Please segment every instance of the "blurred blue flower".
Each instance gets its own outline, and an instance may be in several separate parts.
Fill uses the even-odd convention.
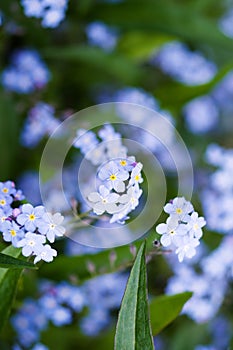
[[[59,306],[60,307],[56,307],[50,315],[50,319],[55,326],[60,327],[71,323],[72,321],[72,315],[71,311],[67,308]]]
[[[219,20],[218,24],[219,28],[222,32],[222,33],[231,38],[233,38],[233,28],[232,24],[233,20],[233,8],[230,8],[230,10],[224,14],[224,16]]]
[[[68,0],[56,0],[58,1],[52,0],[21,0],[21,3],[23,7],[25,15],[28,17],[42,18],[42,26],[46,28],[56,28],[65,17],[65,13],[67,8]]]
[[[18,184],[19,186],[23,191],[28,201],[34,205],[38,205],[42,202],[39,185],[39,176],[38,172],[34,171],[27,171],[23,173],[22,174],[18,180]]]
[[[59,120],[55,118],[54,112],[54,108],[50,105],[43,102],[38,102],[29,112],[28,116],[25,121],[23,129],[21,135],[21,142],[23,146],[30,148],[34,147],[40,142],[42,138],[46,136],[50,136],[60,124]]]
[[[197,134],[202,134],[210,131],[216,127],[218,123],[219,119],[219,115],[217,107],[213,99],[209,96],[203,96],[195,99],[191,101],[185,105],[183,110],[184,112],[185,120],[187,127],[192,133]]]
[[[32,350],[49,350],[49,348],[43,344],[41,343],[37,343],[37,344],[33,346]]]
[[[164,45],[159,52],[154,55],[151,59],[151,63],[156,65],[160,67],[165,73],[171,76],[175,79],[185,84],[190,85],[199,85],[207,83],[214,78],[217,71],[217,68],[214,63],[209,61],[205,58],[198,52],[193,52],[189,50],[187,46],[183,43],[174,41]]]
[[[112,51],[115,47],[117,43],[118,36],[116,30],[113,29],[101,22],[93,22],[88,25],[86,29],[87,38],[90,45],[97,46],[107,51]]]
[[[3,71],[1,79],[3,85],[5,89],[19,93],[23,93],[26,94],[42,88],[47,84],[50,78],[50,74],[47,68],[36,51],[32,50],[22,50],[17,52],[13,55],[11,65]]]
[[[111,318],[108,312],[100,307],[96,307],[92,309],[91,309],[90,313],[86,316],[82,318],[80,326],[83,333],[87,335],[88,336],[96,336],[106,327],[110,324]]]

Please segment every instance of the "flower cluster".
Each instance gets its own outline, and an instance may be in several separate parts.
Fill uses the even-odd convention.
[[[24,127],[21,134],[21,143],[26,147],[31,148],[36,146],[40,141],[43,137],[51,135],[54,131],[60,124],[59,120],[55,118],[54,113],[54,107],[42,102],[38,102],[29,112],[27,119],[25,121]]]
[[[233,192],[233,180],[232,176],[233,164],[233,149],[225,149],[216,144],[210,144],[207,149],[206,154],[206,159],[208,163],[216,168],[212,173],[206,175],[206,183],[208,180],[208,186],[206,186],[202,193],[203,210],[208,222],[208,228],[224,234],[231,234],[233,227],[233,218],[232,214],[233,198],[232,196]]]
[[[115,273],[101,276],[92,279],[86,282],[81,286],[75,286],[65,282],[55,284],[49,281],[42,282],[40,286],[40,296],[38,300],[26,299],[16,315],[14,315],[11,320],[17,335],[17,342],[24,348],[28,348],[34,345],[40,341],[40,336],[41,332],[49,328],[49,322],[55,326],[60,327],[73,323],[75,316],[83,311],[84,307],[88,306],[89,310],[88,314],[82,317],[80,326],[84,334],[91,336],[97,335],[102,330],[109,325],[111,318],[111,311],[118,308],[120,305],[127,279],[127,275]]]
[[[182,43],[174,41],[164,45],[161,49],[158,54],[156,53],[154,57],[150,60],[157,65],[166,73],[170,75],[179,81],[185,84],[190,85],[198,85],[206,83],[213,79],[216,73],[217,69],[214,63],[211,62],[206,59],[198,52],[193,52],[188,49],[187,46]]]
[[[26,94],[42,88],[48,83],[50,77],[50,73],[45,65],[42,61],[38,53],[32,50],[21,50],[14,54],[11,64],[8,68],[5,69],[2,75],[2,83],[4,87],[8,90],[13,91],[19,93],[24,93]]]
[[[186,201],[184,197],[177,197],[169,203],[164,206],[164,211],[170,215],[165,223],[160,224],[156,227],[156,231],[161,235],[161,241],[162,246],[174,248],[180,262],[182,262],[185,257],[192,258],[196,253],[196,247],[200,244],[199,240],[203,235],[202,228],[207,223],[203,217],[199,217],[197,212],[195,212],[193,207],[190,202]]]
[[[63,216],[59,213],[52,214],[47,212],[43,206],[38,206],[34,207],[30,204],[20,204],[24,197],[21,191],[17,191],[13,182],[9,181],[5,182],[0,182],[0,230],[2,233],[3,240],[7,242],[11,242],[14,247],[18,248],[22,248],[22,254],[26,257],[35,256],[34,263],[43,260],[50,263],[57,254],[56,250],[52,249],[50,245],[46,243],[46,239],[51,243],[55,242],[55,237],[63,236],[65,232],[65,228],[61,225],[63,221]]]
[[[56,28],[65,17],[65,14],[67,7],[68,0],[21,0],[21,3],[23,7],[25,15],[28,17],[42,18],[42,26],[46,28]]]
[[[127,156],[127,149],[122,143],[120,134],[115,132],[112,126],[108,124],[98,131],[98,136],[103,140],[100,144],[94,132],[82,129],[78,130],[74,145],[75,147],[80,149],[87,159],[91,161],[95,165],[99,165],[97,172],[97,183],[98,191],[92,192],[88,195],[88,201],[93,210],[96,215],[101,215],[104,213],[113,214],[109,223],[125,223],[125,220],[129,218],[128,214],[138,206],[142,191],[139,184],[144,181],[141,174],[142,164],[136,162],[135,157],[131,156]]]

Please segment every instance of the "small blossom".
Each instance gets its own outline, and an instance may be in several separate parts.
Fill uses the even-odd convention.
[[[45,208],[42,206],[38,206],[34,208],[31,204],[24,204],[22,207],[22,214],[18,215],[17,220],[17,221],[20,225],[24,225],[26,230],[31,231],[33,232],[37,227],[45,212]]]
[[[143,166],[141,163],[137,163],[135,167],[133,169],[131,174],[131,178],[130,178],[128,186],[137,185],[143,182],[143,179],[141,175],[141,171]]]
[[[173,217],[169,217],[166,222],[166,224],[163,223],[158,225],[156,229],[157,232],[162,235],[161,240],[161,244],[166,247],[171,245],[171,244],[176,242],[177,236],[185,235],[187,232],[187,226],[184,224],[180,224],[178,220],[179,219],[177,219]]]
[[[187,201],[186,201],[184,197],[176,197],[172,202],[165,205],[164,210],[165,212],[178,218],[179,220],[184,221],[190,220],[189,219],[189,213],[193,212],[193,207],[191,203]]]
[[[64,218],[60,213],[56,213],[53,215],[49,213],[45,213],[42,217],[42,219],[39,223],[38,226],[40,233],[46,235],[47,238],[52,244],[55,240],[55,236],[60,237],[64,235],[65,231],[65,228],[60,224],[63,222]]]
[[[99,192],[93,192],[89,194],[88,199],[89,201],[93,203],[92,206],[94,212],[98,215],[102,215],[105,211],[111,214],[117,211],[117,205],[115,204],[118,200],[119,196],[119,194],[114,193],[110,193],[110,190],[103,185],[102,184],[99,188]]]
[[[172,201],[164,206],[164,211],[170,214],[165,225],[165,223],[159,224],[156,228],[156,230],[161,236],[160,242],[164,247],[171,246],[176,249],[175,252],[178,256],[179,261],[182,262],[185,257],[192,258],[196,253],[196,247],[200,244],[199,240],[202,236],[202,228],[207,223],[203,217],[198,217],[198,213],[192,211],[194,210],[192,204],[183,197],[177,197]]]
[[[35,264],[41,260],[43,260],[47,262],[49,262],[53,261],[53,257],[55,257],[57,256],[57,252],[54,248],[53,250],[50,245],[46,244],[47,245],[38,246],[38,248],[34,251],[34,255],[36,255],[34,262]],[[43,237],[42,235],[41,237]]]
[[[7,242],[12,242],[12,245],[16,247],[18,243],[25,235],[24,229],[23,231],[18,224],[13,221],[12,222],[8,221],[5,221],[5,225],[3,231],[3,239]]]
[[[27,257],[34,253],[43,251],[43,245],[46,241],[46,240],[45,236],[40,235],[29,232],[27,232],[24,238],[18,242],[17,247],[22,247],[22,254]]]
[[[11,196],[5,195],[2,193],[0,193],[0,208],[2,208],[5,212],[9,211],[10,207],[10,205],[13,201],[13,198]]]
[[[13,195],[17,192],[16,191],[14,183],[12,181],[8,181],[3,183],[1,181],[0,184],[0,193],[1,193],[6,196]]]
[[[182,262],[184,258],[184,257],[191,258],[196,254],[196,250],[195,248],[200,244],[199,240],[195,238],[191,238],[187,236],[182,236],[184,237],[178,237],[177,240],[176,245],[179,247],[176,249],[176,253],[178,256],[179,261]]]
[[[103,166],[100,170],[98,174],[98,177],[103,181],[109,189],[113,189],[117,192],[123,192],[125,189],[125,185],[123,181],[127,180],[129,176],[129,172],[122,170],[120,170],[117,165],[114,161],[110,161],[110,162]]]
[[[198,213],[197,212],[193,212],[191,215],[190,220],[187,225],[187,227],[190,231],[190,234],[194,236],[195,238],[200,239],[202,236],[203,235],[202,228],[203,227],[206,225],[206,222],[204,218],[202,217],[198,217]]]

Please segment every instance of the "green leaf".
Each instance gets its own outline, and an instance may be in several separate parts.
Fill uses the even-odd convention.
[[[72,46],[63,48],[57,47],[49,48],[44,51],[44,56],[48,58],[55,59],[59,56],[59,60],[70,61],[74,66],[76,62],[85,65],[86,69],[89,69],[89,76],[93,70],[94,76],[96,70],[107,76],[109,78],[113,78],[121,81],[125,83],[131,83],[136,82],[140,79],[141,75],[141,69],[134,63],[123,56],[119,54],[115,53],[107,53],[102,50],[98,48],[85,46]]]
[[[126,56],[136,61],[146,60],[151,54],[156,52],[162,45],[171,40],[175,38],[169,35],[161,34],[159,35],[156,33],[145,31],[140,31],[134,30],[136,31],[129,32],[122,36],[119,42],[117,50],[122,53]]]
[[[21,269],[26,268],[37,269],[37,267],[32,263],[18,259],[6,254],[0,253],[0,268],[16,268]]]
[[[227,53],[229,59],[231,56],[231,51],[233,47],[233,40],[225,36],[218,28],[215,21],[205,13],[194,7],[190,11],[190,6],[189,2],[181,2],[166,0],[145,0],[142,7],[141,1],[126,1],[114,4],[114,10],[111,4],[99,4],[94,7],[91,14],[95,20],[99,20],[113,26],[118,26],[125,30],[142,30],[163,33],[167,35],[171,35],[195,44],[203,44],[215,48],[217,47]]]
[[[18,281],[20,277],[22,270],[23,269],[18,269],[0,268],[0,301],[1,299],[0,308],[0,331],[9,317],[10,312],[16,293]],[[21,253],[21,249],[14,248],[13,246],[10,246],[3,250],[3,253],[8,255],[12,257],[18,258],[19,257]]]
[[[1,176],[1,180],[7,179],[11,176],[17,165],[17,162],[13,162],[12,159],[16,159],[16,156],[18,148],[18,117],[14,108],[14,104],[12,100],[7,96],[5,96],[0,90],[0,160]],[[5,150],[7,146],[7,151]]]
[[[130,275],[120,309],[116,331],[115,340],[115,350],[140,350],[145,349],[150,350],[154,349],[150,325],[147,295],[147,282],[146,269],[145,252],[146,242],[144,241],[140,248],[133,266]]]
[[[153,336],[157,335],[157,334],[177,317],[180,313],[185,303],[191,298],[192,294],[191,292],[186,292],[181,294],[171,295],[163,295],[156,298],[151,302],[150,307],[150,314],[151,324]]]

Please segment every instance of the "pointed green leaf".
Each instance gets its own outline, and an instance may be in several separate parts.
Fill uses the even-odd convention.
[[[116,331],[115,340],[115,350],[140,350],[145,349],[150,350],[154,349],[150,325],[148,308],[147,291],[146,263],[145,260],[145,251],[146,243],[144,242],[141,246],[131,271],[130,275],[120,309]]]
[[[20,269],[27,268],[37,269],[37,267],[32,263],[18,259],[6,254],[0,253],[0,268],[16,268]]]
[[[10,312],[16,293],[18,281],[20,277],[22,270],[23,269],[18,269],[0,268],[0,301],[1,299],[0,308],[0,330],[1,330],[9,316]],[[3,250],[3,253],[13,257],[17,258],[19,257],[21,253],[21,249],[14,248],[13,246],[10,246]]]
[[[151,324],[153,336],[157,335],[157,334],[177,317],[180,313],[185,303],[191,298],[192,294],[191,292],[186,292],[181,294],[171,295],[163,295],[156,298],[151,302],[150,307],[150,314]]]

